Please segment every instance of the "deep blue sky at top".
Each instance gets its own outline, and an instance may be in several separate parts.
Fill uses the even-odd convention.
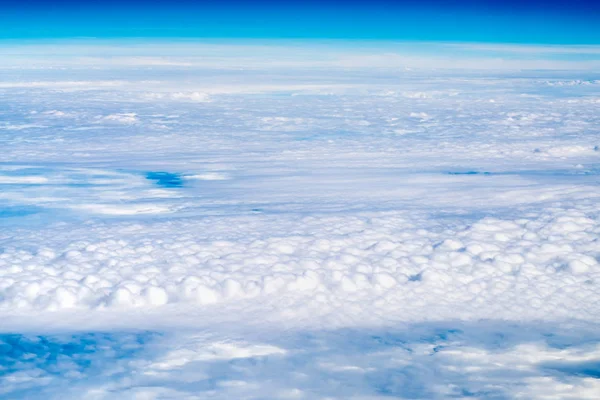
[[[569,44],[600,44],[600,0],[368,0],[275,1],[269,0],[244,1],[240,0],[205,1],[199,0],[95,0],[0,0],[0,39],[39,39],[88,37],[111,38],[270,38],[412,40],[468,42]]]

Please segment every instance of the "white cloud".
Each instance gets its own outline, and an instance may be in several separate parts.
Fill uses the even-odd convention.
[[[158,43],[135,42],[112,44],[108,42],[95,43],[83,41],[64,42],[59,45],[14,45],[0,49],[0,55],[6,54],[0,67],[23,66],[30,68],[42,68],[50,66],[108,68],[124,67],[203,68],[223,68],[233,70],[260,68],[264,69],[283,68],[370,68],[464,69],[481,70],[595,70],[600,66],[600,46],[568,46],[483,44],[463,43],[363,42],[346,42],[260,41],[256,40],[242,44],[224,41],[212,44],[175,42],[167,45]],[[81,58],[82,51],[89,55]]]
[[[595,64],[593,48],[581,49],[589,61],[570,59],[571,47],[559,58],[545,49],[526,54],[521,48],[479,49],[462,45],[469,56],[452,56],[458,45],[426,44],[420,53],[414,44],[245,44],[78,44],[2,47],[0,202],[0,331],[37,333],[32,337],[0,334],[0,364],[9,365],[0,376],[0,396],[35,398],[127,398],[142,397],[257,398],[500,397],[597,398],[599,268],[598,106],[600,87],[586,69]]]

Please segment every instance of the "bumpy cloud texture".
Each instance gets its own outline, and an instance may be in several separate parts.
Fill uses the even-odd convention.
[[[598,392],[599,254],[599,87],[597,77],[571,71],[512,71],[508,62],[501,70],[420,68],[323,62],[289,59],[283,65],[247,49],[240,68],[240,55],[223,46],[216,64],[172,62],[155,53],[162,63],[119,63],[99,51],[90,56],[106,60],[92,69],[71,55],[53,63],[32,50],[30,67],[16,70],[8,63],[2,67],[0,127],[3,156],[0,165],[0,295],[0,393],[11,398],[357,398],[594,398]]]

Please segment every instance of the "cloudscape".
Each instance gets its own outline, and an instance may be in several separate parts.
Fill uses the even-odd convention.
[[[581,1],[380,1],[1,1],[0,15],[0,399],[111,399],[305,399],[309,400],[424,399],[599,399],[600,379],[600,3]]]

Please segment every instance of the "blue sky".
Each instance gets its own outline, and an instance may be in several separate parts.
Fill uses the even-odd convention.
[[[76,37],[127,38],[290,38],[408,40],[502,43],[585,44],[600,44],[600,1],[565,0],[529,1],[504,0],[479,1],[475,0],[349,1],[239,1],[126,0],[90,1],[60,0],[52,2],[38,0],[0,1],[0,38],[9,39],[72,38]]]

